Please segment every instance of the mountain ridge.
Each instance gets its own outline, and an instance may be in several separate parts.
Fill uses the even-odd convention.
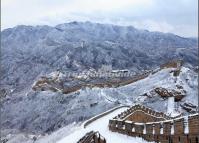
[[[171,96],[177,101],[179,113],[189,114],[195,112],[197,103],[198,93],[197,86],[198,86],[197,63],[198,59],[197,48],[197,41],[193,39],[183,38],[170,34],[147,32],[149,31],[140,31],[134,28],[113,26],[109,25],[101,25],[90,23],[72,23],[60,25],[56,27],[44,26],[35,27],[27,26],[21,26],[3,31],[1,39],[2,68],[1,85],[0,89],[2,102],[2,134],[7,142],[14,140],[27,142],[34,139],[43,142],[41,135],[50,134],[65,126],[69,126],[63,131],[66,135],[71,131],[67,129],[73,126],[75,126],[89,118],[119,105],[131,105],[135,103],[140,103],[146,105],[151,108],[157,109],[163,112],[167,111],[168,98]],[[143,79],[120,86],[106,87],[101,88],[97,87],[87,87],[68,93],[56,92],[49,90],[50,86],[59,88],[59,81],[57,85],[52,78],[57,73],[75,73],[73,72],[81,73],[88,70],[92,71],[101,69],[104,66],[112,66],[113,70],[110,71],[129,71],[136,74],[144,73],[150,70],[154,70],[149,76]],[[175,59],[180,59],[184,61],[183,67],[177,71],[171,67],[158,70],[159,65]],[[63,87],[72,86],[76,84],[74,79],[69,80],[65,79]],[[38,81],[46,86],[43,89],[33,90],[34,86]],[[46,82],[38,80],[46,75],[50,75]],[[78,76],[79,81],[88,80]],[[62,81],[62,78],[53,78],[56,80]],[[47,138],[49,136],[42,136]]]
[[[65,22],[61,24],[57,24],[53,26],[51,25],[43,24],[45,25],[40,24],[42,25],[28,25],[22,24],[7,28],[3,29],[1,32],[16,28],[21,27],[37,28],[41,27],[45,27],[54,28],[58,27],[62,25],[78,23],[79,24],[89,23],[101,25],[113,26],[122,27],[128,27],[139,30],[140,31],[150,32],[157,33],[167,34],[177,36],[181,38],[189,39],[193,39],[197,41],[197,37],[186,37],[175,34],[170,32],[166,32],[152,31],[145,29],[136,28],[132,25],[119,25],[115,24],[103,23],[96,22],[84,21],[85,22],[81,21],[73,21],[69,22]]]
[[[111,65],[115,69],[130,69],[136,72],[154,67],[156,67],[161,64],[174,59],[181,59],[193,66],[196,66],[198,57],[196,50],[197,44],[197,40],[181,37],[171,34],[166,34],[159,32],[149,32],[145,30],[137,30],[136,28],[129,26],[128,27],[102,24],[87,22],[70,22],[72,23],[60,24],[54,27],[48,26],[19,26],[5,30],[1,32],[2,37],[1,47],[2,45],[2,63],[3,73],[1,78],[4,85],[12,85],[13,82],[20,86],[31,85],[38,76],[49,73],[56,70],[65,71],[75,71],[93,68],[98,69],[103,65]]]

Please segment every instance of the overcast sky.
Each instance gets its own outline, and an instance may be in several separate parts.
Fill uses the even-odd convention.
[[[198,13],[197,4],[198,0],[1,0],[2,8],[2,29],[9,28],[18,25],[51,25],[53,26],[57,24],[64,23],[72,21],[90,21],[102,23],[108,23],[120,25],[130,25],[142,29],[146,29],[152,31],[157,31],[174,33],[181,36],[188,37],[196,37],[198,34]]]

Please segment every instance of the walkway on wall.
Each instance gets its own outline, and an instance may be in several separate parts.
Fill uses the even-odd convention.
[[[123,108],[118,109],[109,114],[106,115],[101,118],[98,119],[91,123],[85,128],[83,126],[78,129],[80,130],[78,130],[66,137],[57,143],[75,143],[81,138],[88,132],[93,130],[94,131],[99,131],[100,134],[106,139],[107,143],[133,143],[147,143],[149,142],[145,141],[141,138],[133,137],[129,137],[129,136],[117,133],[111,132],[108,127],[109,119],[113,118],[114,117],[120,113],[128,109],[127,107],[123,107]]]

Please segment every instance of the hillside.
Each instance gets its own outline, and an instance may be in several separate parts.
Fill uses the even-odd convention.
[[[46,133],[50,133],[69,124],[81,122],[91,117],[118,105],[132,105],[136,103],[143,104],[155,110],[169,113],[167,107],[168,101],[168,97],[162,96],[161,92],[156,91],[166,91],[172,94],[167,94],[174,97],[180,96],[176,102],[177,107],[175,113],[187,115],[186,114],[194,112],[196,109],[198,94],[197,86],[198,86],[197,82],[198,78],[197,73],[185,67],[182,67],[179,76],[174,76],[173,68],[166,68],[148,76],[144,79],[138,81],[124,86],[113,88],[99,88],[95,87],[91,89],[87,88],[68,94],[63,94],[58,92],[48,91],[29,91],[25,96],[22,94],[17,96],[5,98],[2,103],[2,130],[3,136],[7,132],[11,132],[15,134],[25,131],[26,133],[35,134],[35,136]],[[187,110],[188,107],[192,110]]]
[[[180,115],[185,115],[196,112],[198,95],[198,77],[197,73],[198,69],[197,64],[198,57],[197,53],[197,40],[193,38],[184,38],[170,33],[152,32],[145,30],[140,30],[130,26],[126,27],[120,26],[87,22],[73,22],[58,25],[54,27],[46,26],[25,26],[23,25],[1,31],[1,57],[2,61],[0,90],[1,106],[1,132],[3,139],[8,140],[8,143],[19,142],[31,142],[36,139],[41,139],[62,129],[61,135],[68,135],[70,129],[77,126],[84,121],[92,117],[119,105],[132,105],[138,103],[143,104],[155,110],[163,112],[173,116]],[[130,72],[134,76],[125,78],[117,77],[108,77],[102,78],[83,75],[67,76],[70,73],[96,73],[101,70],[103,66],[108,67],[112,65],[111,73],[122,72]],[[162,64],[175,59],[181,59],[184,63],[179,69],[173,66],[173,63],[167,64]],[[166,106],[170,103],[171,96],[175,102],[175,111],[168,110]]]
[[[197,40],[193,38],[183,38],[173,34],[156,32],[150,32],[146,30],[138,30],[131,26],[127,27],[112,25],[87,22],[73,22],[69,23],[61,24],[54,27],[46,26],[38,26],[34,27],[30,26],[18,26],[1,31],[2,37],[1,36],[2,56],[2,66],[1,87],[4,87],[9,92],[10,88],[16,92],[21,91],[30,87],[36,78],[54,71],[58,70],[62,72],[69,71],[80,71],[91,68],[98,69],[104,64],[113,66],[113,69],[130,69],[135,72],[139,72],[142,70],[150,69],[173,59],[181,59],[186,63],[196,66],[197,64]]]

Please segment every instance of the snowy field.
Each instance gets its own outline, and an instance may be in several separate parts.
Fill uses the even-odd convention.
[[[145,141],[141,138],[129,137],[131,136],[124,135],[117,133],[109,131],[108,126],[109,119],[110,119],[127,109],[126,107],[118,109],[117,110],[95,121],[89,125],[85,128],[82,126],[73,133],[67,136],[58,142],[56,143],[75,143],[81,138],[88,132],[93,130],[94,131],[99,131],[100,134],[106,139],[107,143],[142,143],[147,143],[147,141]]]

